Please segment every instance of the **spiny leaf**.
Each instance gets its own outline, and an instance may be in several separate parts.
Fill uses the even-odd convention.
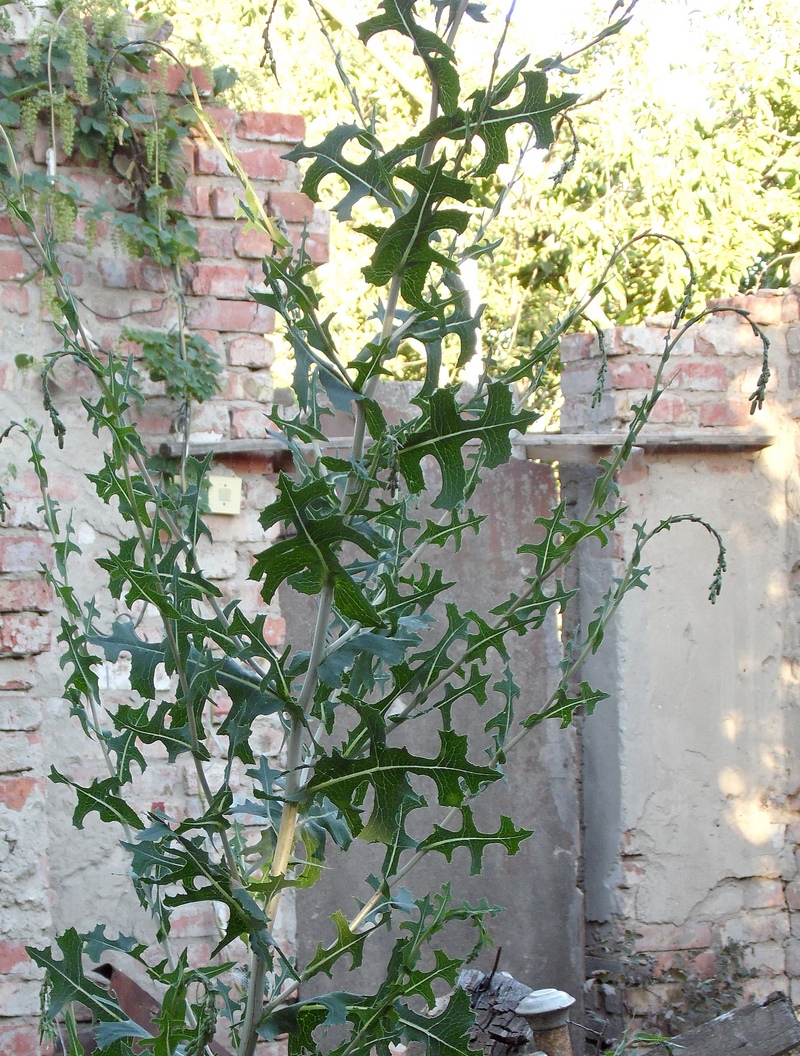
[[[467,738],[450,731],[440,731],[440,752],[435,758],[416,757],[404,747],[395,748],[373,741],[371,755],[361,759],[352,759],[335,750],[327,757],[320,760],[313,776],[305,790],[305,796],[323,794],[329,797],[346,816],[351,830],[366,841],[387,843],[394,839],[399,821],[412,809],[423,802],[410,784],[409,774],[429,778],[436,784],[438,801],[441,805],[460,806],[466,793],[476,793],[484,785],[498,780],[501,775],[493,768],[473,764],[466,758]],[[374,801],[370,818],[362,830],[356,792],[367,783],[374,790]]]
[[[368,932],[355,933],[350,929],[347,919],[341,911],[336,910],[330,918],[336,927],[337,936],[334,942],[326,948],[320,943],[304,971],[304,976],[310,978],[321,972],[331,978],[333,965],[344,956],[351,957],[349,971],[361,966],[363,955],[363,948]]]
[[[66,785],[74,789],[77,795],[77,803],[73,816],[73,823],[77,829],[83,829],[83,822],[88,814],[96,811],[104,822],[115,822],[136,829],[143,829],[143,824],[135,811],[123,800],[114,794],[121,788],[121,781],[116,777],[109,777],[102,780],[94,779],[89,787],[81,786],[63,776],[53,766],[48,777],[53,783]]]
[[[263,579],[262,594],[267,601],[271,600],[281,583],[287,579],[302,593],[318,593],[328,576],[333,582],[335,603],[344,616],[370,626],[380,625],[380,618],[366,598],[360,586],[352,579],[339,562],[334,552],[345,542],[353,543],[372,556],[377,555],[376,541],[348,523],[340,512],[327,482],[319,478],[297,485],[282,472],[277,483],[280,497],[262,512],[260,522],[265,529],[281,521],[295,526],[297,534],[276,544],[256,555],[251,579]]]
[[[118,619],[114,623],[110,634],[106,636],[94,635],[89,637],[89,641],[101,648],[110,662],[115,663],[123,652],[128,653],[131,658],[130,680],[132,689],[145,699],[155,699],[154,675],[158,665],[165,662],[169,651],[165,640],[156,644],[146,641],[137,635],[132,621],[127,619]]]
[[[523,727],[530,728],[537,725],[547,719],[555,717],[560,719],[562,728],[568,727],[572,721],[576,709],[580,707],[584,708],[587,714],[592,714],[597,704],[603,700],[609,698],[609,694],[592,688],[587,682],[581,682],[578,694],[570,695],[564,687],[559,687],[552,703],[542,711],[529,716],[522,722]]]
[[[510,430],[515,429],[523,433],[538,416],[534,411],[513,412],[511,391],[502,383],[491,383],[488,388],[488,398],[484,413],[478,418],[462,418],[452,391],[441,389],[434,393],[429,402],[429,422],[424,426],[412,431],[404,441],[398,456],[398,464],[411,492],[416,494],[423,490],[424,480],[420,463],[424,455],[432,455],[440,464],[442,476],[442,489],[432,504],[435,508],[454,509],[463,498],[466,487],[466,473],[461,449],[468,440],[479,440],[482,446],[484,464],[491,469],[507,461],[511,455]]]
[[[440,103],[445,114],[454,114],[458,104],[460,85],[453,51],[437,34],[420,25],[414,18],[414,8],[416,0],[382,0],[381,5],[383,13],[359,24],[358,29],[360,39],[366,43],[377,32],[395,31],[411,39],[416,52],[423,60],[433,83],[438,89]]]
[[[371,196],[382,206],[391,207],[394,196],[388,173],[380,158],[381,146],[374,136],[355,125],[342,125],[330,131],[321,142],[312,147],[300,143],[283,157],[296,163],[309,158],[315,159],[306,171],[302,185],[303,192],[314,201],[319,201],[319,185],[326,176],[334,174],[345,180],[349,187],[348,192],[333,208],[341,221],[351,220],[353,206],[365,196]],[[344,156],[344,148],[355,141],[371,153],[365,162],[352,162]]]
[[[465,203],[472,197],[471,186],[444,173],[442,161],[424,171],[410,167],[398,169],[396,175],[411,184],[417,192],[413,204],[386,230],[367,228],[363,229],[378,242],[370,264],[362,270],[366,280],[375,285],[385,285],[398,273],[402,274],[401,293],[408,303],[416,307],[427,307],[422,293],[426,277],[432,265],[437,264],[446,269],[453,269],[456,265],[450,257],[432,248],[431,243],[433,236],[443,231],[463,233],[469,221],[469,214],[462,210],[439,208],[440,202],[449,198]]]
[[[469,1043],[470,1030],[474,1024],[474,1014],[470,1008],[469,999],[465,991],[457,988],[449,999],[446,1008],[438,1015],[431,1017],[419,1014],[403,1004],[398,1004],[400,1025],[404,1036],[408,1041],[422,1043],[425,1047],[426,1056],[471,1056],[474,1052]]]
[[[70,928],[54,940],[64,957],[57,960],[52,951],[26,947],[27,952],[33,961],[47,972],[51,985],[46,1017],[53,1020],[71,1001],[78,1001],[87,1007],[99,1021],[126,1022],[128,1018],[108,992],[85,976],[82,965],[82,940],[76,929]]]
[[[452,859],[453,852],[459,848],[465,848],[468,852],[471,860],[470,875],[477,875],[481,872],[483,852],[489,845],[498,844],[504,846],[510,855],[516,854],[522,841],[532,834],[532,830],[516,829],[511,819],[506,816],[501,816],[499,828],[496,833],[481,833],[475,825],[471,809],[467,806],[461,806],[462,822],[460,829],[456,831],[446,829],[438,825],[434,826],[433,833],[420,844],[418,850],[423,851],[435,850],[443,854],[449,863]]]
[[[517,552],[521,554],[534,554],[537,560],[537,573],[539,577],[545,576],[556,562],[561,561],[573,552],[580,542],[591,537],[597,538],[603,547],[608,543],[608,531],[613,529],[624,509],[618,509],[601,514],[592,525],[578,520],[564,521],[565,504],[562,500],[549,517],[540,517],[535,519],[534,524],[542,526],[545,530],[543,538],[537,543],[520,545]]]

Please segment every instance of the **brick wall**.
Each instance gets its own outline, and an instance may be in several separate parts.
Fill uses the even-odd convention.
[[[24,951],[24,944],[50,944],[53,933],[70,925],[89,928],[101,917],[115,930],[140,931],[148,926],[127,889],[125,855],[113,846],[116,834],[88,821],[80,840],[70,830],[71,796],[44,779],[53,760],[77,781],[103,775],[102,760],[92,754],[60,697],[61,677],[55,640],[59,625],[52,594],[41,573],[52,553],[40,512],[38,486],[21,440],[13,436],[3,444],[3,479],[11,509],[0,529],[0,1056],[26,1056],[39,1050],[36,1032],[40,978]],[[246,289],[262,282],[261,259],[271,245],[234,218],[238,185],[221,158],[199,134],[184,143],[190,170],[182,206],[198,231],[201,260],[183,271],[179,294],[172,273],[151,260],[130,260],[101,223],[95,245],[87,248],[82,217],[73,243],[60,250],[63,268],[82,303],[88,331],[102,349],[116,348],[122,327],[169,328],[178,322],[178,296],[183,296],[189,328],[209,340],[223,366],[221,393],[193,410],[191,439],[209,442],[263,437],[272,397],[273,313],[250,300]],[[76,564],[75,579],[84,600],[95,594],[108,613],[119,607],[104,591],[94,561],[122,529],[114,510],[101,505],[76,469],[98,469],[102,450],[87,428],[80,398],[92,396],[92,380],[70,362],[59,363],[53,394],[67,427],[66,450],[58,452],[42,415],[39,376],[14,362],[20,352],[38,358],[58,345],[37,280],[25,281],[34,267],[29,245],[3,214],[0,219],[0,430],[12,419],[30,417],[42,423],[53,497],[74,513],[75,537],[85,552]],[[269,213],[282,219],[295,246],[306,230],[306,249],[317,263],[328,259],[328,216],[300,192],[300,170],[280,157],[304,136],[304,120],[291,114],[245,113],[210,106],[209,111],[236,151]],[[240,517],[208,516],[215,542],[205,555],[207,576],[221,588],[225,602],[239,597],[248,616],[265,610],[256,585],[247,579],[253,554],[268,541],[257,516],[274,495],[275,465],[265,456],[235,454],[217,459],[214,470],[243,478],[243,507]],[[195,772],[183,761],[174,766],[156,755],[137,785],[136,796],[143,809],[159,805],[178,814],[195,800]],[[175,433],[177,405],[164,395],[163,384],[144,383],[148,398],[138,423],[151,449]],[[60,172],[79,185],[86,201],[124,202],[122,182],[99,167],[74,167],[62,161]],[[188,912],[175,919],[174,939],[200,963],[218,940],[213,918]],[[101,677],[109,704],[127,699],[127,657],[115,664],[104,664]],[[282,735],[266,720],[258,733],[261,748],[277,766]],[[293,903],[287,898],[276,932],[289,952],[294,936]],[[276,602],[267,611],[266,633],[276,645],[282,643],[285,625]],[[41,167],[47,143],[44,134],[20,158],[25,169]],[[170,71],[167,88],[175,91],[181,78]]]

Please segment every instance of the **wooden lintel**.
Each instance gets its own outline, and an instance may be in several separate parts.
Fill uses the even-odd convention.
[[[775,443],[775,435],[743,429],[711,429],[674,432],[640,432],[635,445],[648,453],[717,452],[721,453],[757,452]],[[512,444],[525,450],[526,457],[533,460],[579,464],[592,463],[624,442],[627,434],[621,432],[587,433],[533,433],[512,437]],[[254,455],[271,458],[287,451],[287,446],[277,439],[265,438],[200,442],[189,442],[189,454],[202,457],[210,453],[219,457],[235,455]],[[180,458],[181,444],[173,441],[164,441],[157,447],[157,453],[166,458]],[[346,451],[352,444],[351,437],[332,437],[323,444],[325,450]],[[301,445],[310,449],[313,445]]]

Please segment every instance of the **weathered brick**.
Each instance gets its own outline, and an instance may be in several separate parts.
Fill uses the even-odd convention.
[[[230,174],[230,169],[223,155],[215,148],[206,144],[202,144],[196,148],[195,161],[195,172],[199,175],[215,175],[226,176]]]
[[[279,181],[285,178],[288,164],[281,158],[279,151],[264,147],[240,149],[237,153],[239,160],[248,176],[254,179],[263,179],[273,181]]]
[[[222,332],[241,331],[249,331],[253,333],[269,333],[274,329],[274,313],[269,309],[250,301],[207,299],[191,309],[188,314],[188,325],[196,329],[211,329]]]
[[[679,396],[669,393],[663,393],[659,398],[649,418],[650,422],[656,424],[672,424],[680,422],[686,418],[686,405],[684,400]]]
[[[711,363],[693,362],[682,365],[679,371],[675,382],[679,387],[692,390],[713,391],[725,391],[728,386],[728,374],[724,362]]]
[[[0,776],[0,804],[11,810],[18,811],[23,808],[34,791],[44,792],[43,779],[25,775],[19,776]]]
[[[236,127],[237,135],[241,138],[247,140],[269,140],[275,142],[297,143],[303,139],[305,134],[305,122],[302,117],[295,115],[260,112],[246,112],[241,115]]]
[[[234,253],[233,235],[229,227],[221,225],[197,225],[199,251],[204,258],[211,257],[230,258]]]
[[[232,108],[221,106],[205,105],[203,109],[206,116],[217,134],[224,132],[227,136],[232,133],[237,120],[237,114]]]
[[[20,731],[33,732],[39,728],[42,718],[42,712],[41,703],[28,696],[17,698],[0,697],[0,731]]]
[[[247,287],[249,279],[249,270],[241,265],[223,264],[214,264],[201,262],[196,265],[195,275],[192,281],[192,292],[198,295],[208,295],[224,298],[243,299],[247,297]]]
[[[51,611],[53,607],[53,592],[52,587],[41,579],[35,579],[7,580],[3,579],[0,583],[0,612],[13,612],[30,611],[43,613]]]
[[[231,187],[216,187],[211,191],[209,200],[211,214],[217,218],[230,219],[235,217],[237,210],[236,195]]]
[[[111,288],[134,288],[139,285],[140,277],[140,266],[138,262],[132,262],[120,257],[100,257],[97,262],[98,273],[104,285]]]
[[[234,439],[255,438],[265,438],[268,421],[263,408],[241,408],[233,410],[231,417],[231,434]]]
[[[34,616],[28,612],[13,612],[13,614],[4,614],[0,619],[0,654],[7,656],[24,657],[46,652],[50,647],[50,620],[42,616]]]
[[[265,368],[271,365],[274,359],[274,349],[271,341],[267,338],[250,335],[241,335],[229,341],[227,347],[227,354],[228,362],[233,366],[242,366],[254,368]]]
[[[211,216],[212,212],[210,199],[212,188],[207,181],[190,178],[187,182],[181,202],[181,208],[188,216]]]
[[[228,438],[230,430],[230,416],[228,406],[221,401],[213,401],[204,404],[195,410],[192,417],[191,438],[197,442],[212,442]]]
[[[7,280],[21,278],[25,275],[25,264],[22,252],[18,248],[5,247],[0,247],[0,280]]]
[[[596,334],[590,333],[575,333],[562,337],[560,345],[560,354],[563,362],[568,363],[591,358],[598,350]]]
[[[704,949],[712,946],[712,934],[711,925],[705,921],[680,925],[664,924],[637,924],[637,930],[640,935],[635,944],[637,951],[650,951]]]
[[[733,941],[745,944],[766,943],[773,941],[783,942],[789,935],[789,923],[788,916],[785,912],[774,910],[754,910],[745,915],[725,921],[720,928],[723,942]]]
[[[42,1051],[39,1044],[38,1036],[37,1019],[32,1015],[28,1020],[11,1018],[0,1021],[0,1056],[40,1056]]]
[[[748,880],[746,887],[745,904],[748,909],[783,909],[786,904],[783,881],[779,879],[755,877]]]
[[[12,537],[0,539],[0,572],[11,573],[19,573],[39,571],[43,564],[50,565],[52,556],[51,547],[44,539],[34,536],[12,536]]]
[[[30,309],[30,301],[28,288],[15,285],[4,286],[2,293],[2,304],[5,309],[19,315],[25,315],[29,313]]]
[[[288,223],[299,223],[310,222],[314,213],[314,204],[311,199],[302,192],[280,191],[271,191],[268,198],[268,210],[284,219]]]
[[[36,1015],[38,1011],[40,983],[35,980],[25,980],[12,977],[0,977],[0,1017],[16,1017]]]
[[[650,366],[646,363],[626,361],[613,362],[609,363],[609,376],[612,387],[624,389],[648,389],[652,387],[654,379]]]
[[[0,974],[6,975],[11,973],[15,967],[22,965],[30,965],[31,961],[25,949],[25,944],[21,942],[17,941],[0,940]]]
[[[564,372],[561,377],[562,392],[566,398],[576,396],[587,395],[593,392],[598,382],[598,370],[593,366],[586,365],[570,369]]]
[[[312,262],[318,265],[326,263],[329,259],[329,239],[325,236],[309,235],[303,240],[302,231],[294,231],[290,229],[290,240],[295,248],[300,248],[302,242],[306,254]]]
[[[723,402],[711,402],[703,404],[700,409],[699,420],[700,425],[705,427],[720,426],[742,426],[748,424],[751,418],[750,413],[750,406],[748,402],[731,400]]]
[[[181,65],[175,63],[163,64],[152,73],[150,77],[154,84],[168,94],[177,95],[185,84],[188,89],[188,79],[186,71]],[[211,92],[212,86],[203,67],[199,66],[190,67],[192,77],[200,93]]]
[[[272,241],[267,235],[260,231],[252,230],[238,230],[234,236],[234,247],[237,255],[244,258],[262,258],[271,254],[272,250]]]

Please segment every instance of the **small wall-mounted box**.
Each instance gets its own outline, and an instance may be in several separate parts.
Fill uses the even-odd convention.
[[[241,513],[242,483],[241,478],[229,475],[208,475],[208,499],[209,511],[214,514],[219,514],[235,516]]]

